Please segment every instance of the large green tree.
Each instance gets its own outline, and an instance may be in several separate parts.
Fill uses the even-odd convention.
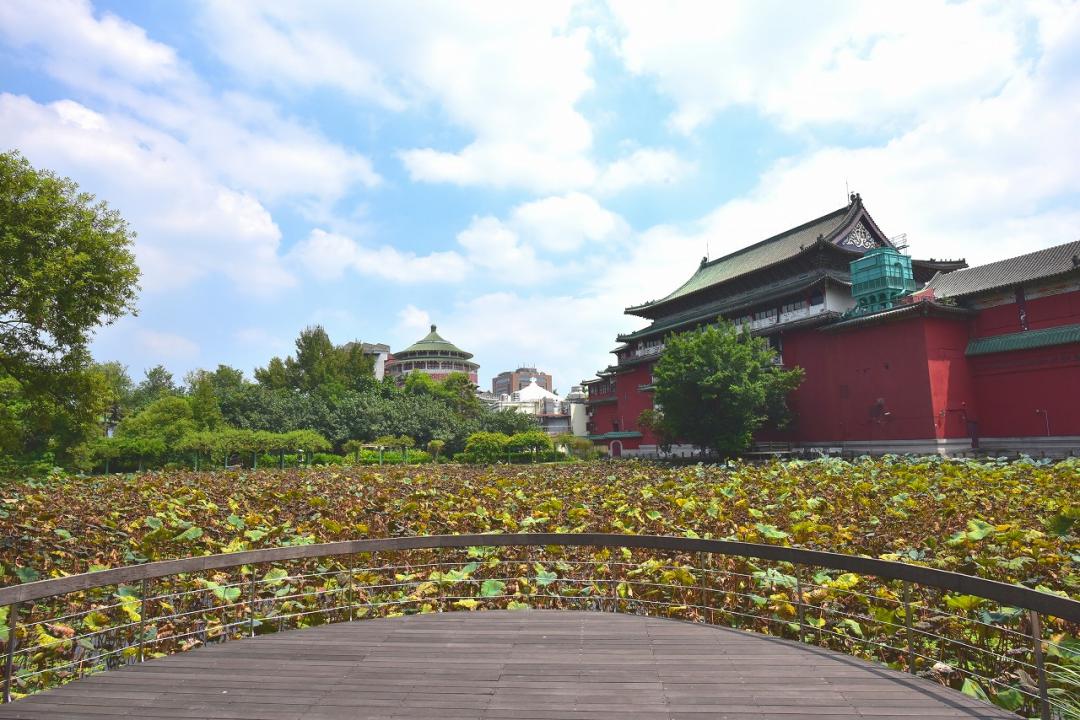
[[[336,397],[349,390],[362,390],[374,383],[373,360],[363,354],[362,343],[352,342],[339,346],[334,345],[324,328],[320,326],[312,326],[301,331],[295,343],[296,355],[284,359],[273,357],[266,367],[256,369],[254,374],[257,381],[266,388],[275,390],[288,389],[317,393],[327,397]]]
[[[70,460],[72,449],[100,431],[102,421],[118,403],[126,402],[124,380],[111,368],[93,368],[87,348],[94,329],[135,311],[138,271],[132,251],[134,234],[118,212],[77,187],[77,183],[48,171],[35,169],[19,152],[0,153],[0,386],[0,442],[4,463],[12,471],[21,464]]]
[[[118,212],[79,188],[75,182],[45,170],[37,170],[18,152],[0,153],[0,367],[32,394],[43,373],[56,374],[87,366],[86,346],[94,329],[135,311],[138,271],[132,249],[134,234]]]
[[[668,336],[663,354],[653,370],[656,404],[662,408],[662,419],[656,418],[675,437],[698,446],[712,449],[723,455],[738,453],[748,447],[755,432],[770,420],[781,426],[785,421],[786,405],[783,399],[802,382],[802,368],[786,369],[774,362],[776,354],[767,341],[722,320],[715,324],[691,332]]]

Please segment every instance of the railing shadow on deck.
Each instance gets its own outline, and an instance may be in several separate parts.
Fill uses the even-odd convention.
[[[1080,628],[1080,602],[1028,588],[922,566],[806,549],[718,540],[612,534],[557,534],[531,533],[404,537],[281,547],[148,563],[0,588],[0,638],[4,664],[3,700],[46,689],[82,675],[200,646],[296,627],[398,614],[493,608],[567,608],[658,615],[749,630],[837,650],[985,695],[1009,709],[1046,718],[1073,717],[1080,702],[1054,673],[1055,661],[1077,652],[1054,641],[1055,634]]]

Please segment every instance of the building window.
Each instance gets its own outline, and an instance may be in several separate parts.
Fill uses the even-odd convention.
[[[820,289],[816,289],[811,293],[809,302],[811,306],[820,305],[824,303],[824,294]]]
[[[754,313],[753,317],[755,321],[766,320],[766,319],[775,318],[777,315],[777,308],[770,308],[770,309],[759,311]]]
[[[804,300],[799,300],[797,301],[789,302],[783,305],[781,311],[784,313],[788,313],[804,309],[808,307],[808,303]]]

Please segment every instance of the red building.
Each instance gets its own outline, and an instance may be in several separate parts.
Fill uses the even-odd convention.
[[[792,447],[850,453],[879,452],[953,453],[977,450],[1057,455],[1080,454],[1080,241],[973,268],[960,261],[914,260],[903,257],[871,218],[857,194],[848,206],[721,258],[703,262],[688,281],[664,298],[626,309],[627,313],[652,320],[646,328],[620,336],[615,362],[587,383],[590,438],[614,454],[656,454],[656,439],[638,423],[641,412],[652,407],[651,372],[668,334],[694,329],[723,317],[768,338],[785,365],[805,368],[805,382],[789,399],[796,420],[782,432],[762,433],[758,440]],[[911,269],[889,292],[875,292],[874,282],[852,281],[852,261],[858,268],[885,258]]]

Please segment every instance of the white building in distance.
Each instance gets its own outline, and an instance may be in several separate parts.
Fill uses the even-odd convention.
[[[571,403],[559,397],[556,393],[549,391],[538,384],[536,378],[532,378],[528,385],[513,393],[500,395],[495,402],[495,409],[510,409],[537,417],[543,430],[553,436],[571,432]]]

